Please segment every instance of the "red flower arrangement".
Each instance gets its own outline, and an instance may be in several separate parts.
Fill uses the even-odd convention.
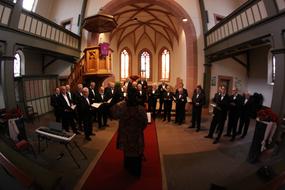
[[[262,121],[264,121],[271,122],[269,121],[276,122],[278,121],[278,117],[277,114],[276,114],[269,108],[263,108],[257,112],[257,117]]]

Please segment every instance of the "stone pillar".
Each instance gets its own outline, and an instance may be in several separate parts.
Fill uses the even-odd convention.
[[[17,107],[16,106],[16,100],[14,82],[14,55],[12,46],[7,46],[6,49],[5,54],[1,56],[1,78],[3,90],[3,94],[5,103],[5,108],[9,109]]]
[[[205,92],[206,100],[206,104],[208,107],[209,103],[210,97],[211,79],[211,68],[212,64],[210,62],[207,58],[205,58],[204,71],[205,69],[204,74],[204,82],[203,87]]]

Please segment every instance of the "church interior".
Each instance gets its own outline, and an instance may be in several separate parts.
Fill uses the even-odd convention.
[[[190,190],[276,190],[285,188],[285,24],[285,0],[277,0],[99,0],[0,0],[0,185],[0,189],[94,189],[107,190],[111,189]],[[137,135],[133,140],[144,150],[139,153],[139,175],[132,176],[128,164],[136,162],[128,160],[126,149],[120,147],[119,139],[129,131],[121,132],[124,127],[130,127],[133,121],[135,129],[146,122],[142,131],[142,142]],[[124,109],[118,108],[123,117],[115,118],[115,107],[126,103],[127,108],[133,106],[130,102],[132,89],[135,89],[137,111],[124,113]],[[144,117],[134,121],[139,113],[141,107]],[[126,141],[131,142],[132,136],[125,135]],[[131,121],[122,123],[127,118]]]

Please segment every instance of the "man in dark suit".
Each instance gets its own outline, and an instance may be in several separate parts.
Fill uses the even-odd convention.
[[[241,112],[240,116],[239,127],[237,135],[242,135],[241,138],[244,138],[246,136],[250,122],[250,117],[251,113],[250,113],[252,109],[252,99],[249,93],[247,92],[243,94],[242,101]]]
[[[148,93],[148,112],[152,112],[152,118],[154,118],[155,120],[156,116],[156,110],[157,100],[159,96],[159,91],[158,91],[156,83],[154,83],[152,84],[152,88]]]
[[[174,94],[170,91],[170,86],[167,86],[166,89],[166,93],[165,91],[163,96],[164,104],[164,117],[163,121],[167,120],[166,119],[167,116],[168,122],[170,122],[171,118],[171,114],[172,106],[173,98]]]
[[[96,84],[95,82],[91,82],[90,84],[89,91],[89,99],[91,102],[91,104],[95,102],[96,93],[97,93],[95,88]]]
[[[101,129],[102,127],[106,127],[108,126],[107,121],[107,114],[108,116],[107,107],[106,103],[108,100],[109,99],[105,96],[104,91],[104,87],[100,87],[99,92],[96,97],[96,103],[102,103],[98,109],[97,114],[98,112],[98,128]]]
[[[82,84],[78,84],[77,86],[77,90],[73,93],[74,95],[73,101],[72,101],[76,106],[77,104],[77,107],[75,111],[76,118],[78,125],[79,130],[82,131],[83,131],[82,120],[82,115],[79,111],[78,108],[79,110],[79,105],[81,101],[80,101],[82,96],[83,96],[82,92],[83,86]]]
[[[182,92],[183,96],[185,96],[187,100],[188,94],[188,92],[186,88],[184,88],[184,85],[182,81],[177,85],[176,93],[175,91],[175,97],[178,96],[179,92],[178,93],[178,89],[182,88]],[[182,122],[186,121],[185,120],[185,115],[184,113],[183,120]]]
[[[205,103],[205,95],[206,94],[202,93],[202,87],[199,85],[198,85],[195,90],[192,97],[192,125],[188,128],[195,128],[195,124],[197,124],[197,128],[196,131],[199,132],[200,130],[201,122],[201,118],[202,108]]]
[[[61,115],[59,106],[59,102],[60,90],[61,89],[57,88],[55,89],[55,93],[51,95],[50,100],[50,104],[54,109],[54,114],[56,118],[56,122],[60,122],[61,120]]]
[[[74,93],[72,91],[71,93],[70,86],[71,85],[66,85],[66,92],[68,96],[72,103],[76,102],[75,101]]]
[[[62,118],[62,127],[67,131],[69,131],[69,127],[71,127],[74,133],[79,134],[79,133],[76,128],[74,121],[74,105],[69,98],[66,92],[66,88],[65,86],[61,86],[61,93],[59,97],[59,106]]]
[[[148,90],[148,85],[146,80],[142,78],[139,80],[138,79],[138,84],[141,84],[142,85],[142,89],[146,94]]]
[[[114,83],[112,82],[108,82],[108,86],[104,89],[105,98],[108,99],[112,98],[114,93]]]
[[[232,94],[229,98],[229,108],[228,119],[228,123],[227,132],[225,136],[232,136],[231,141],[233,141],[235,140],[237,127],[238,120],[240,116],[241,109],[242,103],[242,97],[239,93],[238,95],[238,90],[237,88],[233,88],[232,90]]]
[[[161,114],[162,110],[162,108],[164,101],[163,97],[165,92],[166,92],[166,88],[168,85],[164,82],[166,81],[162,81],[162,83],[158,86],[159,96],[159,107],[158,114]]]
[[[142,106],[145,107],[145,103],[147,98],[146,93],[147,92],[143,91],[142,86],[143,85],[139,84],[137,86],[137,103]]]
[[[95,102],[96,100],[95,101],[96,97],[97,92],[98,93],[96,89],[95,90],[96,83],[92,81],[90,84],[89,91],[89,99],[91,104]],[[95,109],[91,112],[93,112],[94,120],[95,121],[97,121],[97,110]]]
[[[175,123],[178,123],[180,126],[184,120],[185,116],[185,106],[187,102],[187,97],[185,93],[183,93],[183,88],[181,88],[177,89],[178,92],[175,97],[176,107],[176,116]]]
[[[96,134],[92,133],[92,116],[91,101],[89,98],[89,89],[85,87],[82,91],[83,96],[81,96],[80,103],[80,105],[79,110],[82,116],[82,120],[84,128],[85,139],[89,141],[91,140],[90,135],[94,135]]]
[[[217,127],[218,135],[214,141],[213,140],[213,144],[214,144],[218,143],[221,136],[223,132],[225,122],[227,117],[227,113],[229,102],[229,97],[226,92],[226,90],[224,86],[223,85],[220,89],[220,96],[219,94],[216,98],[216,104],[212,105],[214,106],[214,114],[209,132],[207,136],[204,137],[207,138],[213,138],[214,133]]]

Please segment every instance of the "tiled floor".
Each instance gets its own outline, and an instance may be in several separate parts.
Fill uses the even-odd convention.
[[[178,183],[183,184],[183,183],[188,184],[187,178],[182,178],[177,181],[169,182],[173,179],[169,179],[170,175],[164,172],[171,171],[173,166],[168,164],[170,160],[165,158],[176,159],[194,158],[192,155],[199,154],[200,158],[202,158],[204,163],[209,162],[203,158],[203,153],[216,152],[213,154],[208,154],[216,156],[220,163],[233,163],[237,169],[228,173],[222,171],[229,171],[227,170],[221,170],[214,174],[215,178],[217,176],[219,181],[222,178],[231,178],[231,175],[238,175],[242,172],[251,170],[247,164],[243,164],[247,155],[247,151],[241,151],[239,147],[249,146],[252,139],[255,124],[252,120],[247,137],[243,139],[238,139],[231,143],[228,138],[222,136],[220,143],[216,144],[212,144],[213,140],[204,138],[205,135],[207,135],[209,126],[211,121],[211,117],[207,112],[203,112],[202,129],[200,132],[196,132],[195,129],[188,129],[191,118],[189,114],[186,117],[186,122],[180,126],[172,122],[163,122],[160,118],[156,119],[156,124],[161,161],[161,165],[163,176],[163,189],[173,190],[178,188],[173,187],[169,188],[169,184],[174,185]],[[89,158],[92,160],[82,176],[78,181],[74,189],[80,189],[86,179],[98,160],[114,134],[116,132],[118,123],[114,121],[109,121],[110,127],[108,127],[104,130],[98,130],[95,123],[94,126],[94,131],[96,132],[96,136],[90,142],[84,141],[83,135],[76,137],[77,141],[81,141],[83,148],[100,151],[93,158]],[[36,121],[35,124],[29,124],[28,127],[29,134],[34,134],[34,129],[41,125],[47,125],[47,123],[54,120],[52,113],[41,117],[40,121]],[[188,171],[175,171],[180,175],[187,175]],[[179,169],[179,164],[174,164],[174,168]],[[199,177],[203,179],[204,175],[201,173]],[[236,160],[243,158],[242,163]],[[238,155],[234,152],[238,150],[238,153],[243,155]],[[239,168],[239,164],[243,166],[243,168]],[[223,165],[226,167],[232,167],[230,166]]]

